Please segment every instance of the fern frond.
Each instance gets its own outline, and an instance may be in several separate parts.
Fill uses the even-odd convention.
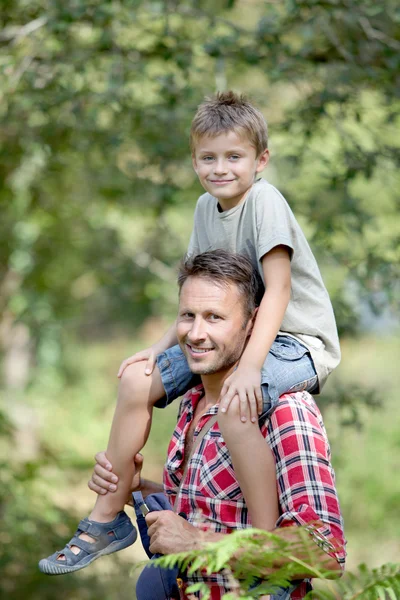
[[[359,565],[358,570],[358,574],[350,574],[342,581],[337,584],[342,591],[346,600],[388,600],[386,599],[397,600],[400,598],[400,564],[387,563],[378,568],[370,569],[364,564]]]

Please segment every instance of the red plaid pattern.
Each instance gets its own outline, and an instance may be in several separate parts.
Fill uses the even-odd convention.
[[[311,395],[305,392],[283,395],[271,417],[267,419],[261,430],[272,450],[276,461],[276,473],[281,515],[277,522],[277,527],[296,525],[305,525],[319,521],[321,525],[316,532],[317,541],[343,566],[345,559],[343,525],[335,485],[334,473],[330,461],[330,449],[321,415]],[[203,529],[219,532],[229,533],[236,529],[251,527],[251,522],[244,499],[234,473],[229,453],[216,422],[207,433],[194,452],[180,493],[176,510],[187,514],[189,522]],[[173,504],[183,473],[182,467],[185,439],[197,404],[204,392],[201,385],[189,391],[182,399],[176,428],[169,446],[167,460],[164,471],[164,488]],[[226,581],[220,573],[204,579],[211,588],[213,600],[218,600],[227,592]],[[211,415],[217,413],[217,406],[213,406],[199,421],[195,434],[199,432]],[[289,597],[294,600],[305,597],[306,587],[304,582]],[[196,581],[202,580],[200,574]]]

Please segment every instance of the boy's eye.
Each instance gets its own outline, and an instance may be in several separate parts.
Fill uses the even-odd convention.
[[[204,156],[202,160],[206,162],[211,162],[213,159],[213,157],[211,156]]]
[[[236,154],[231,154],[229,158],[232,160],[237,160],[241,157],[240,156]]]

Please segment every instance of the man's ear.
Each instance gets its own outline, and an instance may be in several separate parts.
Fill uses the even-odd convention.
[[[246,327],[247,331],[247,333],[246,331],[248,337],[250,336],[253,330],[254,325],[258,311],[258,306],[254,311],[249,320]]]

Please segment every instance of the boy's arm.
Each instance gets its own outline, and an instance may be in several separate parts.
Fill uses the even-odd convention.
[[[136,362],[147,361],[144,370],[146,375],[150,375],[154,369],[157,355],[169,348],[177,344],[176,331],[176,322],[174,322],[161,339],[150,347],[135,354],[129,357],[122,362],[119,368],[118,375],[117,375],[120,379],[127,366]]]
[[[253,329],[246,348],[234,373],[227,378],[222,389],[220,406],[222,413],[226,411],[233,397],[237,394],[240,400],[242,420],[246,421],[247,403],[249,403],[252,422],[256,421],[255,407],[258,406],[258,411],[261,411],[262,404],[261,387],[261,368],[281,325],[290,298],[291,286],[290,249],[286,246],[281,245],[274,248],[261,259],[264,276],[266,290],[258,310]]]

